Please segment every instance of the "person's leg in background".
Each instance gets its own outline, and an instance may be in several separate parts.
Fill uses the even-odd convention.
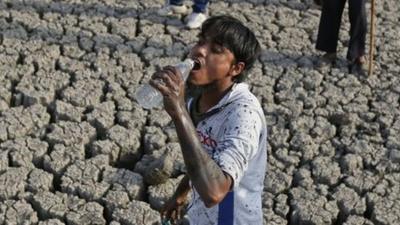
[[[348,4],[349,4],[350,36],[349,44],[348,48],[347,57],[350,63],[350,70],[354,69],[358,70],[363,69],[362,67],[366,60],[365,57],[365,50],[367,27],[366,9],[365,5],[366,1],[364,0],[349,0]]]
[[[332,63],[336,58],[336,52],[341,20],[346,0],[324,0],[322,5],[322,9],[317,39],[316,48],[318,50],[324,51],[326,54],[322,58],[322,62],[326,64]]]
[[[209,1],[210,0],[194,0],[193,9],[193,10],[192,14],[188,16],[187,21],[187,27],[191,29],[193,29],[201,27],[202,23],[207,19],[207,8]]]
[[[179,6],[183,5],[183,0],[170,0],[168,1],[170,5],[174,5]]]
[[[166,0],[166,2],[165,6],[158,11],[158,14],[164,16],[176,14],[180,14],[185,15],[187,14],[189,10],[188,9],[184,4],[183,6],[183,0]]]
[[[198,13],[206,13],[207,8],[209,0],[194,0],[193,8],[193,12]]]

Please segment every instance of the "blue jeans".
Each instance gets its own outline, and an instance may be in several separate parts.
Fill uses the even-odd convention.
[[[194,0],[193,8],[193,12],[198,13],[205,13],[206,11],[207,5],[209,1],[210,0]],[[183,4],[183,0],[171,0],[168,2],[172,5],[181,5]]]

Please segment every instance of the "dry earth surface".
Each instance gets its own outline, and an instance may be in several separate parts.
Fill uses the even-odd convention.
[[[0,0],[0,224],[69,225],[140,225],[159,224],[160,217],[157,211],[165,200],[171,195],[185,170],[176,134],[167,114],[159,109],[147,111],[140,108],[134,100],[134,93],[139,84],[146,82],[157,68],[183,60],[195,41],[199,30],[185,30],[182,17],[159,17],[156,12],[163,4],[163,0]],[[348,73],[345,57],[349,25],[345,9],[339,47],[339,59],[335,66],[319,68],[319,53],[314,48],[320,12],[309,0],[237,0],[219,1],[213,0],[209,8],[210,15],[231,14],[247,24],[254,30],[264,49],[248,81],[253,91],[262,103],[268,125],[268,162],[263,199],[265,224],[337,224],[358,225],[367,224],[390,225],[400,224],[400,80],[400,13],[398,0],[377,1],[375,75],[370,77]]]

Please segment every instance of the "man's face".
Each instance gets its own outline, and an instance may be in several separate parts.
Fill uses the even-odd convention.
[[[190,74],[188,81],[192,84],[197,86],[216,85],[218,86],[223,85],[223,86],[232,84],[233,83],[232,79],[235,75],[232,68],[235,62],[235,58],[232,52],[223,46],[204,39],[200,37],[198,42],[196,44],[191,50],[189,57],[193,59],[200,64],[200,68],[195,68]]]

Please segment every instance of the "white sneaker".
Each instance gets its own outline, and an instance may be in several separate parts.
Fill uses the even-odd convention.
[[[179,14],[184,15],[188,14],[189,10],[185,5],[178,6],[176,5],[171,5],[167,4],[162,8],[158,10],[158,14],[161,16],[166,16],[175,14]]]
[[[201,27],[202,23],[207,19],[207,15],[204,13],[191,13],[187,18],[187,22],[186,26],[191,29],[195,29]]]

